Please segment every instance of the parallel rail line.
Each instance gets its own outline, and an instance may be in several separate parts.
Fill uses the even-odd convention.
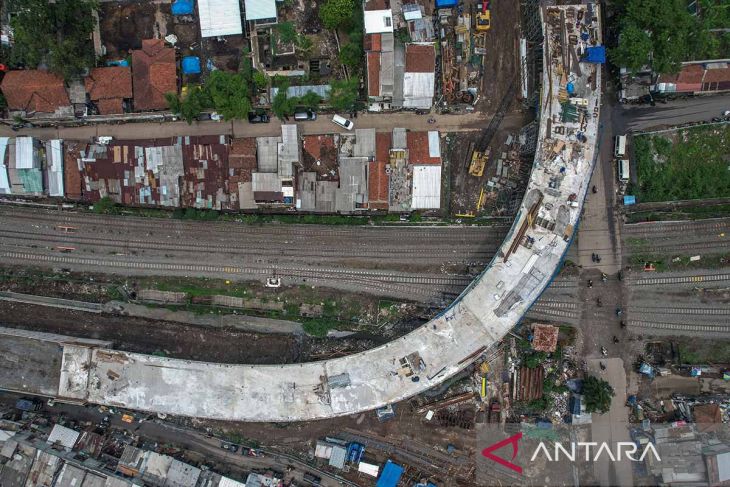
[[[634,328],[647,328],[651,329],[662,330],[679,333],[684,332],[702,332],[707,333],[730,334],[730,325],[724,324],[709,325],[707,324],[686,324],[678,323],[656,322],[633,320],[628,320],[627,325]]]

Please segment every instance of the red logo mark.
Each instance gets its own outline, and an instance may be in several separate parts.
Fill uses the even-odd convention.
[[[512,444],[512,460],[514,460],[518,452],[518,442],[522,437],[522,431],[510,437],[496,443],[482,450],[482,455],[498,463],[503,466],[512,470],[522,475],[522,467],[491,453],[500,449],[509,444]]]

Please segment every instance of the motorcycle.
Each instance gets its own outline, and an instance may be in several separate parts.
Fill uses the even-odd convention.
[[[616,314],[619,318],[622,314],[622,309],[620,308],[616,308]]]
[[[607,350],[606,348],[602,346],[601,348],[601,352],[603,356],[607,356]]]
[[[589,289],[592,288],[593,284],[592,280],[588,280],[587,286]]]
[[[596,306],[598,307],[602,307],[602,303],[600,299],[601,298],[596,298]]]
[[[603,371],[607,370],[606,369],[606,365],[603,362],[599,362],[600,369]]]
[[[433,118],[429,118],[427,122],[430,124],[433,124],[437,121]]]
[[[613,343],[615,344],[619,343],[619,339],[615,336],[613,336]]]
[[[592,193],[595,194],[597,193],[597,189],[595,185],[593,185],[592,188]]]
[[[607,275],[604,273],[602,273],[602,281],[605,282],[607,281]]]

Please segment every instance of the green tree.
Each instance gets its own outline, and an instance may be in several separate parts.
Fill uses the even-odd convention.
[[[642,66],[648,65],[652,49],[652,42],[648,34],[635,25],[631,24],[625,27],[621,33],[621,41],[617,47],[609,51],[609,55],[613,63],[619,66],[625,67],[634,72],[638,72]]]
[[[268,76],[264,73],[256,70],[253,74],[253,81],[258,90],[265,89],[268,85]]]
[[[325,4],[320,7],[319,16],[324,26],[329,29],[336,29],[349,23],[353,15],[353,11],[357,10],[359,14],[361,9],[357,9],[354,0],[327,0]]]
[[[310,91],[303,96],[299,99],[299,103],[304,106],[311,109],[317,109],[320,103],[321,103],[322,99],[318,93]]]
[[[707,23],[689,13],[686,0],[625,0],[622,6],[619,45],[609,53],[613,62],[619,65],[628,67],[635,71],[649,60],[654,71],[661,73],[676,73],[681,68],[681,63],[713,50],[713,46],[717,45],[710,35]]]
[[[361,43],[350,42],[341,47],[339,55],[339,59],[342,64],[349,67],[356,67],[362,64],[364,53]]]
[[[359,82],[358,78],[354,77],[348,80],[333,80],[331,83],[331,90],[329,96],[329,103],[335,110],[348,111],[354,108],[358,99],[358,90]]]
[[[246,118],[251,109],[250,93],[249,84],[241,73],[233,73],[216,70],[211,73],[205,85],[205,89],[210,99],[213,108],[223,116],[225,120],[238,119],[242,119]]]
[[[606,413],[610,408],[611,402],[614,395],[614,390],[607,381],[593,376],[587,376],[583,383],[583,394],[586,405],[586,411],[590,413],[596,412],[602,414]]]
[[[67,0],[52,2],[45,0],[10,0],[7,4],[8,11],[12,13],[11,22],[14,38],[10,62],[15,65],[24,65],[35,68],[43,62],[47,63],[51,71],[68,79],[75,77],[94,64],[94,54],[90,39],[94,26],[94,21],[91,14],[98,6],[96,0]]]

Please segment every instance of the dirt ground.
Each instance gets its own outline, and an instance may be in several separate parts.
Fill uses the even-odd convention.
[[[144,1],[120,2],[102,2],[99,9],[100,27],[102,43],[106,47],[108,59],[117,59],[126,57],[130,50],[139,49],[143,39],[150,39],[161,36],[162,37],[172,30],[171,3],[148,2]]]
[[[139,318],[104,315],[0,301],[0,326],[112,341],[115,348],[127,351],[151,354],[163,354],[170,357],[227,363],[273,364],[293,362],[301,359],[301,344],[297,338],[284,335],[259,335],[237,331],[196,327],[169,322],[148,320]]]

